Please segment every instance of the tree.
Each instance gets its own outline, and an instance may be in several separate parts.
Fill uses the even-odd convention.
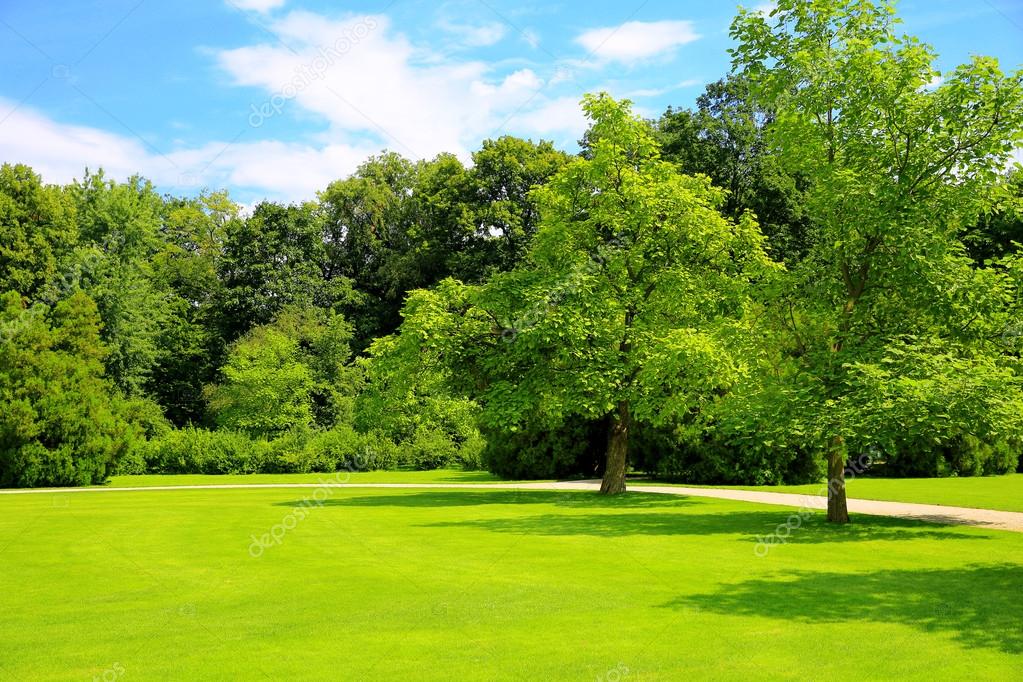
[[[509,136],[503,136],[495,140],[484,140],[480,150],[473,154],[470,206],[475,215],[474,221],[478,237],[483,241],[485,261],[468,272],[464,269],[455,271],[455,276],[466,282],[480,282],[491,272],[511,270],[525,259],[528,248],[539,223],[539,212],[531,193],[533,189],[544,184],[570,160],[570,156],[556,149],[547,141],[534,142]]]
[[[170,292],[166,322],[158,344],[156,361],[147,384],[147,391],[157,399],[172,422],[180,426],[202,422],[206,407],[202,395],[203,386],[215,381],[217,372],[226,357],[226,343],[222,336],[219,303],[224,299],[218,271],[228,231],[237,228],[240,222],[238,206],[231,201],[226,192],[204,192],[195,198],[185,199],[168,198],[164,203],[163,228],[164,244],[153,260],[153,275],[161,287]]]
[[[732,25],[734,69],[749,80],[757,103],[776,112],[767,133],[769,146],[785,168],[808,179],[807,210],[814,224],[810,251],[772,301],[770,318],[784,341],[783,358],[793,366],[780,369],[810,437],[827,453],[829,485],[828,520],[848,522],[844,483],[849,439],[861,436],[871,423],[868,406],[886,406],[874,389],[892,384],[865,380],[883,370],[918,381],[945,384],[962,371],[989,366],[991,325],[1012,294],[1003,272],[973,269],[958,236],[996,196],[1008,158],[1023,132],[1023,95],[1019,75],[1005,76],[993,58],[977,57],[938,80],[932,49],[909,36],[898,37],[892,3],[861,0],[780,0],[770,16],[742,11]],[[1013,379],[1013,371],[994,367],[979,373],[993,381]],[[990,419],[977,400],[972,418]],[[919,400],[915,418],[928,420]]]
[[[143,393],[159,354],[159,340],[166,325],[171,292],[154,276],[153,260],[165,245],[161,235],[163,202],[150,183],[136,176],[123,183],[107,179],[102,172],[89,174],[69,188],[77,209],[79,243],[69,268],[62,275],[62,287],[69,292],[80,286],[96,303],[102,320],[102,339],[108,350],[105,360],[107,376],[125,393],[137,396]]]
[[[412,198],[417,180],[417,166],[398,154],[390,152],[366,160],[351,177],[331,183],[319,196],[323,221],[323,239],[329,275],[349,278],[358,292],[345,312],[358,331],[360,351],[373,337],[390,333],[399,323],[398,311],[409,284],[423,280],[411,272],[415,267],[415,258],[408,258],[411,251]]]
[[[112,386],[103,377],[103,359],[106,351],[99,337],[100,318],[94,301],[78,290],[51,308],[40,303],[28,308],[23,298],[13,291],[0,296],[0,486],[24,487],[102,484],[119,458],[127,451],[137,435],[120,413],[120,402]]]
[[[1018,252],[1023,241],[1023,169],[1018,168],[1010,173],[1006,189],[1008,194],[983,214],[976,225],[967,230],[963,238],[970,254],[976,262],[981,264]]]
[[[221,428],[243,431],[253,436],[269,438],[279,435],[292,428],[311,425],[313,418],[310,396],[314,386],[313,374],[308,366],[302,362],[298,341],[271,327],[257,327],[237,341],[232,348],[227,362],[222,369],[223,382],[208,389],[207,396],[216,424]]]
[[[806,254],[808,235],[801,181],[798,175],[786,172],[767,148],[764,131],[774,118],[772,110],[761,107],[750,95],[748,81],[735,75],[710,84],[698,99],[696,109],[668,109],[654,125],[665,159],[676,162],[682,172],[689,174],[701,173],[710,177],[715,185],[727,191],[722,211],[727,216],[737,220],[747,210],[754,212],[767,239],[770,253],[777,259],[792,264]]]
[[[266,201],[258,205],[247,220],[228,223],[223,254],[218,263],[218,273],[223,287],[220,311],[223,337],[228,343],[236,340],[254,326],[268,324],[285,307],[292,303],[334,310],[348,303],[352,297],[351,283],[346,274],[333,268],[325,244],[323,219],[314,203],[284,206]]]
[[[648,126],[633,116],[629,104],[603,95],[586,97],[583,107],[592,121],[590,157],[571,161],[534,195],[541,217],[527,263],[476,288],[447,280],[434,291],[413,293],[407,304],[401,334],[413,340],[416,356],[445,364],[447,380],[482,403],[484,423],[512,432],[537,415],[553,423],[568,417],[606,420],[608,431],[603,493],[614,494],[624,491],[630,429],[636,418],[655,422],[691,413],[734,378],[737,364],[728,352],[727,329],[743,314],[749,278],[767,273],[772,266],[762,250],[762,238],[752,218],[731,222],[717,212],[724,196],[705,179],[680,175],[674,165],[661,159]]]
[[[25,165],[3,164],[0,168],[0,292],[14,290],[34,300],[43,294],[52,299],[55,281],[66,266],[77,241],[77,232],[74,207],[69,200],[67,194],[58,187],[43,185],[41,178]]]

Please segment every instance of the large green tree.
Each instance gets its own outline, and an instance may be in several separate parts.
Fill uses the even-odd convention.
[[[718,210],[724,196],[705,179],[680,174],[674,164],[661,159],[648,125],[633,116],[629,104],[602,95],[585,98],[584,109],[592,121],[590,154],[568,164],[534,195],[541,217],[527,263],[476,288],[449,280],[433,292],[417,292],[409,301],[401,334],[416,340],[416,357],[446,362],[449,380],[481,402],[486,422],[508,432],[523,428],[533,418],[558,422],[569,416],[606,420],[608,433],[603,493],[624,491],[630,431],[636,418],[653,422],[690,414],[736,377],[736,362],[728,351],[729,328],[744,312],[749,279],[771,270],[756,223],[746,216],[737,223],[723,218]]]
[[[807,208],[813,223],[812,247],[770,305],[774,327],[784,341],[783,358],[793,366],[775,372],[788,386],[776,395],[795,401],[808,437],[827,453],[829,484],[828,520],[848,521],[844,482],[849,442],[880,422],[877,414],[898,400],[881,398],[877,391],[897,386],[908,388],[901,398],[917,398],[953,381],[965,371],[999,384],[1012,396],[1014,373],[993,363],[985,340],[1011,292],[1003,272],[973,269],[959,238],[963,226],[972,224],[996,194],[1008,157],[1023,132],[1023,92],[1018,75],[1004,75],[993,58],[978,57],[939,78],[933,50],[914,38],[896,34],[897,21],[892,3],[863,0],[780,0],[770,15],[742,11],[732,26],[735,69],[750,82],[754,98],[776,115],[767,132],[770,148],[785,168],[808,179]],[[974,408],[958,420],[980,419],[992,430],[1012,425],[986,423],[1007,412],[987,409],[988,401],[965,399],[961,405]],[[943,418],[917,399],[914,423]],[[992,394],[979,389],[958,393],[965,398]]]
[[[226,342],[232,342],[255,326],[270,323],[284,307],[294,304],[316,306],[326,309],[340,308],[351,299],[352,291],[348,273],[336,271],[329,256],[330,242],[324,240],[324,222],[318,207],[314,202],[286,206],[270,202],[258,204],[247,220],[230,222],[227,226],[223,252],[217,266],[222,288],[221,313],[222,332]]]
[[[168,418],[178,425],[201,422],[205,409],[202,393],[203,386],[213,382],[226,354],[226,344],[221,332],[220,304],[223,294],[218,270],[228,230],[237,229],[240,219],[238,208],[224,192],[204,192],[194,198],[165,200],[163,221],[164,244],[153,260],[154,276],[161,286],[170,292],[167,315],[158,344],[158,354],[146,388],[163,407]]]
[[[77,209],[79,241],[69,268],[62,275],[61,284],[68,292],[79,285],[96,303],[103,323],[101,334],[108,351],[105,361],[107,375],[125,393],[139,395],[143,393],[159,354],[159,341],[166,324],[171,291],[154,275],[154,260],[164,247],[162,232],[163,201],[150,183],[139,177],[132,177],[126,182],[116,182],[99,173],[89,173],[69,188]]]
[[[138,434],[121,415],[123,407],[114,389],[103,375],[106,350],[100,339],[100,317],[94,301],[78,290],[51,308],[40,303],[30,306],[14,291],[0,296],[0,487],[88,485],[102,483]]]
[[[801,180],[798,174],[786,170],[768,150],[764,132],[774,117],[773,111],[750,96],[748,80],[731,74],[728,78],[709,84],[692,109],[669,109],[654,123],[664,158],[676,162],[682,172],[689,174],[701,173],[710,177],[715,185],[727,191],[723,212],[736,220],[746,211],[754,211],[768,242],[769,251],[774,258],[791,264],[805,255],[807,247],[807,226]]]
[[[67,194],[59,187],[43,185],[42,179],[27,166],[4,164],[0,168],[0,292],[14,290],[32,299],[42,296],[53,297],[56,280],[67,265],[78,238],[74,207]]]

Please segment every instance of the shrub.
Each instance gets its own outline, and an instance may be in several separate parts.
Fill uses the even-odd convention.
[[[1018,468],[1020,460],[1020,444],[1013,439],[983,440],[972,435],[961,435],[939,445],[932,442],[901,441],[885,455],[885,475],[900,477],[933,477],[998,475],[1008,473]]]
[[[525,479],[563,478],[600,475],[607,435],[603,423],[572,418],[560,424],[544,428],[534,425],[512,432],[489,430],[485,432],[486,444],[481,453],[481,461],[489,471],[504,478]]]
[[[150,442],[147,449],[147,472],[163,474],[224,474],[255,473],[263,470],[266,457],[267,444],[250,438],[242,433],[230,431],[212,431],[190,427],[178,429]]]
[[[50,309],[42,305],[27,309],[18,293],[10,292],[0,297],[0,485],[17,487],[90,485],[104,481],[120,458],[130,451],[137,436],[136,429],[120,413],[116,393],[103,376],[103,360],[106,350],[99,338],[100,319],[94,301],[79,291]]]

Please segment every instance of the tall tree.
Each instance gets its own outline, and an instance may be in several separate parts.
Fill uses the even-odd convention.
[[[14,290],[34,300],[41,294],[50,298],[56,292],[48,291],[65,267],[78,239],[74,207],[66,193],[60,187],[42,185],[42,179],[27,166],[4,164],[0,167],[0,292]]]
[[[862,0],[780,0],[770,15],[742,11],[732,25],[734,68],[749,81],[758,104],[777,113],[768,131],[769,146],[786,169],[808,178],[807,206],[814,228],[812,247],[773,306],[775,322],[788,340],[788,355],[797,365],[792,390],[802,396],[802,409],[816,418],[814,432],[827,455],[829,484],[828,520],[848,522],[844,482],[849,440],[870,423],[860,405],[884,405],[870,389],[886,385],[863,379],[891,364],[895,356],[904,376],[940,383],[951,379],[966,366],[984,366],[989,360],[980,355],[988,321],[1010,293],[998,272],[972,270],[958,236],[992,200],[1011,151],[1023,133],[1023,94],[1019,75],[1004,75],[993,58],[977,57],[938,80],[933,50],[913,37],[896,35],[897,20],[891,3]],[[984,376],[1004,378],[1005,372],[985,372]]]
[[[102,483],[137,435],[123,417],[115,390],[104,377],[103,360],[106,350],[100,339],[100,318],[94,301],[78,290],[51,307],[39,304],[27,308],[24,299],[12,291],[0,296],[0,487],[87,485]]]
[[[108,351],[105,361],[108,376],[124,393],[142,395],[159,354],[159,340],[167,320],[170,291],[154,274],[153,261],[164,246],[162,227],[163,202],[150,183],[136,176],[123,183],[107,179],[102,172],[88,174],[69,188],[77,209],[80,242],[70,268],[63,276],[63,286],[70,291],[78,284],[96,303],[103,322],[101,334]]]
[[[323,238],[323,219],[314,203],[285,206],[265,201],[258,205],[247,220],[229,223],[223,253],[217,267],[223,289],[221,305],[221,315],[224,339],[230,343],[255,326],[267,324],[285,307],[291,304],[311,305],[327,309],[340,308],[352,298],[351,283],[346,273],[333,270]]]
[[[556,149],[547,141],[534,142],[509,136],[503,136],[495,140],[486,140],[473,156],[470,205],[474,213],[477,233],[483,241],[486,257],[483,267],[477,267],[474,272],[455,273],[465,282],[478,282],[493,271],[508,271],[524,261],[530,243],[539,223],[539,210],[531,194],[533,189],[544,184],[570,160],[570,156]]]
[[[765,130],[774,117],[773,111],[760,105],[751,97],[747,80],[734,75],[708,85],[705,92],[698,97],[696,109],[668,109],[654,125],[664,158],[676,162],[685,174],[707,174],[717,187],[728,190],[722,212],[736,220],[748,209],[754,212],[768,241],[769,252],[777,259],[789,263],[797,262],[806,253],[808,234],[801,180],[798,174],[787,172],[769,152],[765,138]]]
[[[729,221],[717,212],[724,196],[705,179],[680,175],[674,165],[661,159],[648,125],[634,117],[629,104],[602,95],[586,97],[583,106],[592,123],[590,158],[573,160],[533,195],[542,215],[527,263],[476,288],[449,280],[432,292],[418,292],[409,299],[402,331],[416,349],[408,360],[442,361],[449,369],[447,379],[482,402],[486,422],[505,431],[518,429],[537,415],[555,422],[570,416],[604,420],[609,424],[603,492],[612,494],[624,491],[630,429],[635,418],[656,422],[670,415],[687,415],[735,377],[735,363],[728,351],[726,329],[743,314],[748,279],[772,268],[762,249],[762,238],[753,220]]]
[[[237,230],[240,220],[238,208],[224,192],[204,193],[194,198],[165,200],[163,221],[164,245],[154,258],[154,277],[171,292],[166,322],[159,340],[156,362],[147,385],[147,391],[159,401],[169,419],[180,426],[201,421],[206,410],[202,395],[203,386],[213,382],[226,354],[226,344],[221,332],[219,303],[224,299],[218,272],[228,231]]]

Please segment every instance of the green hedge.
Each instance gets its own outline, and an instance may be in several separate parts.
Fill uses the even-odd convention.
[[[401,468],[428,469],[446,467],[479,468],[483,439],[454,443],[440,431],[421,430],[410,443],[396,444],[379,432],[360,433],[345,425],[330,430],[294,429],[273,440],[260,440],[238,431],[205,429],[190,427],[166,431],[134,449],[120,460],[115,473],[122,475],[150,473],[155,474],[217,474],[296,473],[372,470]]]

